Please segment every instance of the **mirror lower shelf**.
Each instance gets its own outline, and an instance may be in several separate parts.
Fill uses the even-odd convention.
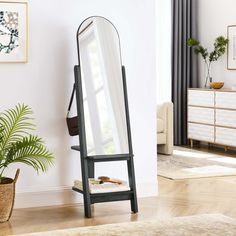
[[[89,193],[91,204],[104,202],[117,201],[132,200],[133,198],[134,191],[130,190],[128,191],[119,191],[113,192],[95,193]],[[77,192],[84,194],[85,193],[81,190],[75,187],[72,188],[72,189]],[[135,212],[133,213],[137,212],[137,208],[131,211]]]
[[[121,181],[121,184],[110,183],[94,184],[90,184],[90,180],[89,183],[89,192],[90,194],[101,193],[119,192],[127,191],[131,190],[126,181]],[[74,183],[74,188],[79,189],[81,191],[83,191],[82,182],[81,180],[75,180]]]

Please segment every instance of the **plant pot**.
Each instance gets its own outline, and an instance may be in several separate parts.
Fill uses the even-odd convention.
[[[14,179],[8,178],[3,178],[0,184],[0,223],[4,222],[9,220],[11,216],[14,204],[15,196],[15,186],[17,179],[19,175],[20,170],[18,168],[17,170]]]

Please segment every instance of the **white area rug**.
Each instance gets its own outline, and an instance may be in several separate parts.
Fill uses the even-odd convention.
[[[153,221],[132,222],[95,226],[75,228],[71,228],[62,230],[43,232],[28,234],[22,234],[25,236],[122,236],[188,236],[236,236],[236,220],[226,216],[218,214],[205,214],[201,215],[182,217],[178,217],[174,218],[157,220]]]
[[[158,175],[164,177],[171,179],[178,180],[192,178],[214,177],[219,176],[229,176],[236,175],[236,157],[230,157],[209,153],[195,150],[187,148],[175,147],[174,151],[172,156],[158,154]]]

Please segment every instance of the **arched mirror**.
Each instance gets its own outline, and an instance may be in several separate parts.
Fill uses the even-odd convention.
[[[132,147],[130,127],[125,73],[125,69],[121,62],[120,44],[118,32],[111,22],[102,17],[91,17],[83,21],[77,32],[77,41],[79,60],[79,65],[74,66],[75,78],[75,85],[78,116],[80,146],[73,146],[71,148],[80,152],[82,179],[82,186],[73,186],[73,190],[83,194],[84,198],[85,217],[91,217],[91,204],[99,202],[130,200],[132,213],[138,212]],[[95,194],[91,192],[90,183],[96,177],[95,170],[95,162],[111,162],[113,161],[127,161],[128,183],[122,182],[124,185],[116,185],[116,189],[100,189],[100,192]],[[96,187],[99,188],[100,182]]]
[[[83,97],[84,119],[86,143],[86,151],[88,156],[120,154],[129,153],[126,113],[122,73],[122,68],[119,36],[117,30],[110,21],[102,17],[90,17],[83,22],[80,26],[77,34],[77,38],[79,55],[79,63],[81,74],[82,87]]]

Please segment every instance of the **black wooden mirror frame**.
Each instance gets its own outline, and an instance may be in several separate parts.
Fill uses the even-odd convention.
[[[84,22],[91,18],[98,17],[102,18],[110,23],[114,28],[116,30],[119,41],[119,48],[120,46],[120,38],[117,30],[113,24],[107,19],[103,17],[99,16],[92,16],[85,19],[80,25],[77,31],[76,38],[77,43],[78,59],[78,65],[74,65],[74,73],[75,83],[77,111],[78,116],[79,138],[80,146],[73,146],[71,147],[73,150],[80,151],[81,166],[83,191],[75,187],[71,188],[75,191],[82,193],[84,198],[84,208],[86,217],[91,217],[91,204],[99,202],[117,201],[124,200],[130,200],[131,204],[131,211],[135,213],[139,211],[138,210],[136,188],[133,156],[130,122],[129,116],[128,99],[126,81],[125,67],[122,65],[121,54],[120,50],[120,55],[121,67],[123,83],[124,99],[126,120],[127,128],[128,146],[129,152],[124,154],[98,155],[87,155],[86,136],[85,124],[84,109],[83,100],[82,81],[82,77],[80,65],[81,65],[80,58],[79,33],[80,29]],[[130,191],[125,191],[104,193],[90,194],[89,191],[89,185],[88,178],[94,178],[94,166],[95,162],[107,162],[109,161],[127,161],[127,165]]]

